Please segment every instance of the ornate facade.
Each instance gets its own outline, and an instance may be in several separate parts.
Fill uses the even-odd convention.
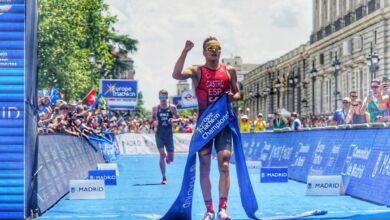
[[[252,108],[251,115],[253,119],[258,112],[265,114],[272,114],[277,108],[284,108],[291,112],[295,111],[302,115],[313,114],[330,114],[340,107],[342,97],[349,96],[349,92],[353,90],[358,92],[359,98],[363,99],[367,94],[371,79],[376,78],[382,79],[387,78],[390,68],[390,1],[386,0],[313,0],[313,30],[308,43],[300,46],[277,59],[266,62],[245,75],[243,82],[244,87],[243,98],[246,107]],[[379,63],[372,60],[379,56]]]

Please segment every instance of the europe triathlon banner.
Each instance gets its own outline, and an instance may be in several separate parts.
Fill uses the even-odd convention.
[[[100,83],[100,93],[106,100],[109,108],[115,110],[134,110],[137,104],[138,85],[136,80],[128,80],[112,79],[114,80],[107,79],[103,79]]]
[[[174,96],[172,102],[179,110],[182,109],[194,109],[198,108],[198,104],[197,99],[193,90],[184,90],[180,96]]]
[[[0,0],[0,98],[0,184],[1,188],[0,193],[0,219],[25,219],[24,206],[24,181],[25,177],[24,166],[24,129],[25,106],[24,103],[24,81],[25,71],[24,67],[25,59],[25,38],[25,4],[24,0]]]
[[[373,129],[323,130],[277,133],[268,132],[262,133],[242,134],[244,152],[249,160],[260,161],[263,167],[289,167],[289,178],[304,182],[306,182],[309,175],[342,175],[344,187],[347,194],[359,198],[381,204],[390,205],[390,162],[390,131],[387,127],[380,129]]]

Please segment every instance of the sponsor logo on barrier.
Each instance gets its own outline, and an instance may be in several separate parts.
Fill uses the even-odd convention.
[[[105,185],[117,185],[116,171],[114,170],[90,170],[88,174],[89,178],[89,179],[94,180],[92,179],[99,180],[104,180]]]
[[[70,180],[69,187],[69,198],[72,199],[104,199],[105,197],[105,193],[104,180]]]
[[[306,195],[339,195],[341,194],[342,184],[342,180],[341,175],[336,175],[332,176],[308,176],[307,183],[307,188]]]
[[[262,167],[260,170],[260,182],[265,183],[269,183],[274,182],[272,183],[281,182],[288,182],[288,168],[286,167]]]
[[[248,171],[252,173],[253,172],[257,172],[257,174],[260,169],[261,167],[261,162],[259,161],[246,161],[246,163]]]
[[[97,165],[97,169],[100,170],[115,170],[116,172],[116,176],[119,176],[119,172],[117,163],[98,163]]]

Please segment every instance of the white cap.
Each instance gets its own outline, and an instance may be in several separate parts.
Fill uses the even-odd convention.
[[[248,116],[244,114],[244,115],[241,116],[241,119],[248,119]]]

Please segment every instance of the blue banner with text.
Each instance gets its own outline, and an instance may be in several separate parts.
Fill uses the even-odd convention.
[[[289,173],[289,178],[303,182],[307,182],[307,176],[312,175],[343,175],[343,183],[347,194],[369,201],[381,204],[390,205],[390,162],[390,130],[386,128],[378,129],[320,130],[295,132],[273,132],[242,134],[242,139],[244,151],[247,160],[256,161],[261,161],[262,167],[288,167]]]

